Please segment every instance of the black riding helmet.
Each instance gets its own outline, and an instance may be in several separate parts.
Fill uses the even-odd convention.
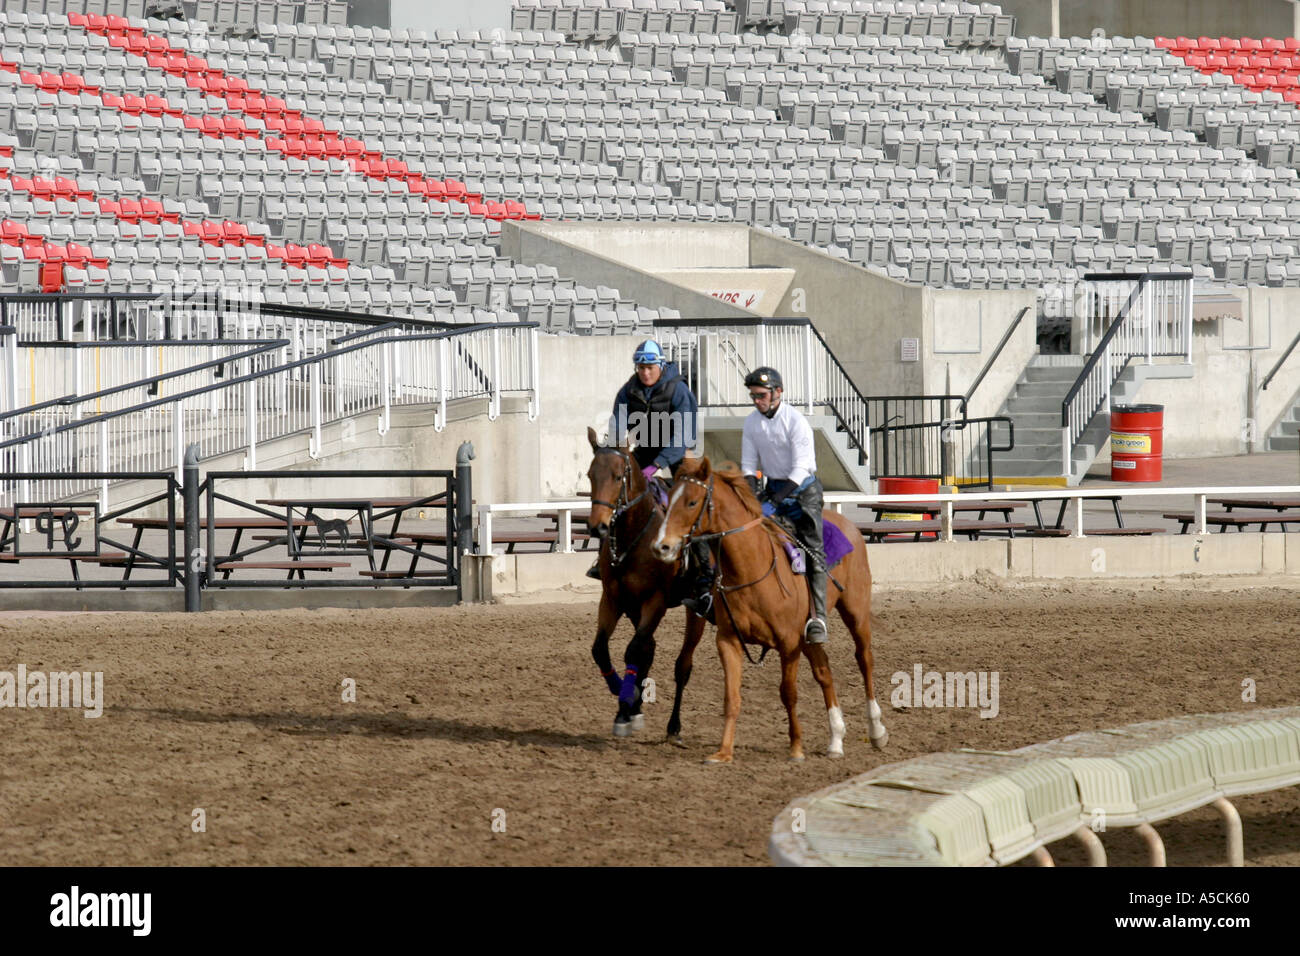
[[[773,368],[764,366],[755,369],[746,375],[744,381],[745,387],[759,387],[771,389],[783,389],[783,383],[779,372]]]

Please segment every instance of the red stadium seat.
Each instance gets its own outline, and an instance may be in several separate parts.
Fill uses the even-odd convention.
[[[106,198],[101,198],[98,203],[101,212],[112,215],[119,218],[122,216],[122,209],[120,205],[117,201]]]
[[[7,219],[0,223],[0,241],[7,245],[16,246],[21,246],[27,235],[26,227],[12,220]]]
[[[62,262],[46,262],[41,269],[41,291],[47,293],[57,293],[63,290],[63,272],[64,266]]]

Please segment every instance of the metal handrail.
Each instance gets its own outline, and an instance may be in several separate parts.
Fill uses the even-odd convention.
[[[962,403],[963,416],[972,397],[1010,340],[1013,333],[1025,316],[1030,310],[1030,306],[1025,306],[1020,312],[1006,330],[1002,338],[965,394]]]
[[[253,372],[222,382],[214,383],[126,408],[102,413],[49,429],[45,434],[52,435],[75,428],[95,424],[132,413],[171,404],[218,389],[227,388],[330,359],[361,349],[395,342],[444,339],[467,333],[502,328],[537,328],[540,323],[533,322],[501,323],[460,326],[456,330],[412,335],[390,336],[380,339],[352,344],[269,368]],[[29,435],[0,442],[0,449],[22,444],[34,438]]]
[[[202,371],[286,347],[290,342],[285,339],[272,340],[251,340],[260,343],[256,347],[227,356],[155,376],[79,395],[68,395],[5,412],[0,412],[0,421],[54,407],[62,407],[85,401],[97,400],[121,392],[143,387],[152,389],[161,383],[180,376]],[[55,347],[98,348],[114,344],[133,347],[137,343],[56,343]],[[239,344],[238,340],[182,340],[180,344],[189,345],[226,345]],[[165,342],[158,342],[153,344],[172,344]]]
[[[1065,428],[1069,427],[1069,408],[1072,401],[1081,390],[1088,376],[1106,356],[1111,341],[1118,335],[1129,312],[1142,290],[1144,284],[1142,278],[1138,276],[1138,282],[1093,352],[1062,401],[1062,414],[1061,427]]]
[[[1266,390],[1270,382],[1290,355],[1300,342],[1300,332],[1298,332],[1282,355],[1278,360],[1270,371],[1263,380],[1261,390]]]

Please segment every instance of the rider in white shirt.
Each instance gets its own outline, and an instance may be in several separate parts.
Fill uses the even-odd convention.
[[[742,471],[763,508],[764,515],[790,518],[797,537],[807,552],[807,573],[812,595],[812,615],[805,626],[804,637],[809,644],[827,641],[826,614],[827,571],[822,535],[823,488],[816,475],[815,443],[812,428],[801,412],[782,403],[783,383],[780,375],[774,368],[762,367],[752,371],[744,380],[756,409],[745,419],[742,442]],[[757,475],[760,471],[767,482],[761,487]]]

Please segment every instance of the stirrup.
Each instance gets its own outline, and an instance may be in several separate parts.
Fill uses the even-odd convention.
[[[688,610],[705,619],[710,623],[715,623],[714,600],[711,592],[707,592],[702,595],[693,595],[685,598],[681,601],[681,605]]]
[[[807,644],[822,644],[827,642],[828,638],[828,634],[825,622],[820,618],[814,617],[809,619],[804,628],[804,639]]]

